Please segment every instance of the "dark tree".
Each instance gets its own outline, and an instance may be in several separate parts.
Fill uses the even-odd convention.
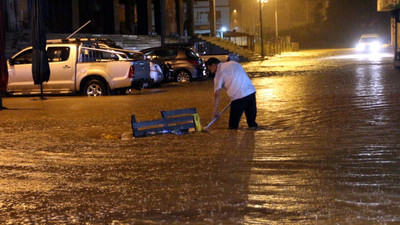
[[[366,33],[377,33],[383,36],[390,34],[390,15],[387,13],[377,12],[377,0],[330,0],[327,10],[327,19],[325,23],[329,33],[329,41],[337,44],[346,46],[357,41],[361,34]]]

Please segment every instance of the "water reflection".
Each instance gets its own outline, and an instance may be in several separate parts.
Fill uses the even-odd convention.
[[[354,60],[366,62],[381,62],[389,58],[393,58],[393,53],[386,52],[382,52],[380,53],[357,53],[341,54],[327,57],[328,59],[337,60]]]
[[[318,69],[312,72],[304,72],[291,76],[255,77],[252,82],[256,85],[259,114],[257,118],[262,129],[255,131],[245,130],[233,131],[227,130],[228,114],[223,115],[212,127],[210,133],[201,132],[184,135],[163,135],[144,138],[122,138],[122,134],[131,134],[130,115],[134,114],[145,120],[160,118],[159,111],[191,107],[196,107],[204,125],[211,120],[213,84],[211,80],[167,87],[167,91],[141,95],[109,96],[103,98],[55,97],[46,102],[32,101],[28,98],[6,98],[7,107],[38,110],[1,111],[0,132],[2,176],[0,182],[2,188],[0,222],[12,224],[86,224],[102,224],[114,222],[124,224],[387,224],[400,223],[400,166],[399,161],[400,135],[400,78],[398,72],[392,69],[388,59],[382,63],[366,62],[338,58],[333,60],[326,58],[311,59],[306,64]],[[103,138],[108,135],[116,138]]]
[[[382,66],[378,65],[372,65],[367,67],[360,67],[356,68],[356,83],[354,103],[357,108],[358,106],[361,110],[360,113],[369,113],[369,119],[364,122],[376,125],[381,125],[389,120],[387,112],[387,103],[385,99],[384,91],[385,87],[382,80],[382,76],[385,76],[382,70]]]
[[[256,146],[251,170],[248,207],[254,209],[252,213],[245,216],[246,224],[297,224],[305,221],[318,224],[343,223],[356,223],[367,224],[378,222],[400,221],[394,212],[400,208],[393,205],[393,199],[399,199],[395,191],[400,185],[393,181],[399,178],[399,166],[398,155],[395,150],[399,147],[396,135],[400,132],[399,127],[392,125],[400,123],[399,114],[389,108],[399,108],[397,83],[399,79],[387,74],[388,67],[377,63],[371,58],[369,64],[358,64],[354,67],[339,70],[343,73],[328,72],[313,74],[304,74],[293,77],[284,77],[256,78],[258,103],[260,111],[260,121],[269,128],[256,133]],[[337,63],[346,63],[346,57],[336,57]],[[289,129],[279,129],[285,127]]]
[[[371,107],[384,103],[384,99],[383,92],[384,87],[382,83],[382,76],[384,76],[381,65],[372,65],[367,67],[357,67],[355,76],[356,80],[356,90],[355,88],[356,101],[359,100],[355,103],[361,103],[360,106],[367,105]],[[362,102],[367,103],[362,105]]]

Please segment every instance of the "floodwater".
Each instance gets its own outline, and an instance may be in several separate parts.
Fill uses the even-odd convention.
[[[210,132],[194,132],[182,135],[167,134],[141,138],[132,138],[130,115],[135,114],[138,121],[158,119],[162,110],[196,107],[204,127],[210,121],[212,112],[212,80],[181,84],[167,84],[158,89],[148,89],[128,95],[91,98],[76,96],[49,96],[47,100],[41,100],[37,97],[10,97],[2,99],[4,104],[10,110],[0,111],[0,224],[282,224],[400,224],[400,72],[392,68],[392,56],[384,53],[376,57],[352,54],[350,50],[319,50],[286,55],[261,62],[244,63],[257,89],[258,116],[257,121],[261,127],[257,131],[245,129],[245,118],[241,123],[242,130],[232,131],[227,129],[228,117],[227,113],[210,128]],[[220,109],[229,103],[227,96],[223,94]]]

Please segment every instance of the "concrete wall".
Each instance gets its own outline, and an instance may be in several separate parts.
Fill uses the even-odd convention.
[[[277,11],[278,17],[278,29],[283,30],[301,26],[306,24],[312,22],[312,14],[317,3],[326,0],[277,0],[275,7],[275,0],[270,0],[266,3],[263,3],[262,11],[263,27],[265,33],[275,33],[275,11]],[[252,1],[244,0],[234,0],[232,6],[232,18],[231,24],[233,24],[237,31],[256,34],[259,32],[260,21],[259,4],[256,0]],[[233,12],[234,8],[237,12]]]

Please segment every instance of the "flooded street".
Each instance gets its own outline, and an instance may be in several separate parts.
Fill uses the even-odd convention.
[[[47,100],[39,100],[38,96],[8,97],[3,99],[3,103],[9,110],[0,111],[0,224],[313,224],[400,224],[400,72],[392,67],[392,55],[383,53],[377,56],[357,55],[350,50],[315,50],[289,54],[263,61],[243,64],[257,90],[258,122],[260,129],[256,131],[245,129],[246,123],[243,117],[238,131],[228,130],[228,112],[206,132],[194,132],[182,135],[167,134],[141,138],[132,138],[130,117],[133,113],[138,121],[142,121],[160,118],[160,111],[196,107],[204,127],[211,121],[213,84],[210,79],[186,84],[167,84],[158,89],[148,89],[128,95],[91,98],[79,96],[49,96]],[[220,105],[221,109],[230,102],[225,92]]]

